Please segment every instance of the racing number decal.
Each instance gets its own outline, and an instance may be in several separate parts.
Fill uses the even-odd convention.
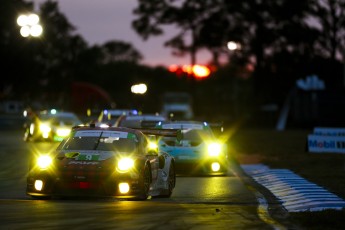
[[[87,155],[80,155],[78,156],[78,160],[97,160],[99,159],[99,155],[85,154]]]

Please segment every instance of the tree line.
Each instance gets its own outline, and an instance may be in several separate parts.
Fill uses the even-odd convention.
[[[152,67],[139,64],[145,58],[132,44],[118,40],[109,41],[101,45],[89,45],[59,9],[58,1],[48,0],[40,5],[39,11],[40,19],[44,27],[43,36],[37,39],[19,37],[16,19],[20,12],[33,11],[33,2],[21,0],[2,0],[0,11],[2,18],[0,22],[0,53],[2,62],[1,99],[14,97],[24,100],[50,100],[59,98],[61,103],[68,102],[69,83],[76,81],[85,81],[99,85],[109,92],[119,107],[132,106],[133,100],[140,100],[150,112],[158,109],[156,103],[151,103],[165,91],[188,91],[193,95],[195,104],[201,113],[206,113],[215,106],[221,113],[242,114],[257,104],[274,103],[281,105],[296,80],[311,74],[315,74],[325,81],[328,88],[342,88],[344,79],[343,64],[345,45],[345,0],[302,0],[298,1],[280,0],[249,0],[245,1],[207,0],[184,0],[176,1],[166,0],[138,1],[137,7],[133,11],[135,18],[132,23],[133,28],[141,38],[146,39],[164,34],[164,30],[168,25],[177,28],[177,34],[166,41],[165,46],[176,55],[190,55],[190,64],[197,64],[198,51],[204,49],[213,55],[208,64],[213,67],[213,72],[207,80],[197,81],[188,76],[178,77],[170,73],[163,67]],[[148,84],[150,90],[143,101],[130,94],[130,85],[141,81]],[[227,41],[235,41],[241,45],[241,49],[231,53],[226,47]]]

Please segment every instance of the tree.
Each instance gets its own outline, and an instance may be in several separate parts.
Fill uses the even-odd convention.
[[[58,2],[49,0],[40,5],[40,12],[44,28],[44,32],[42,44],[44,48],[40,54],[39,61],[43,67],[44,72],[42,77],[49,81],[55,85],[60,82],[69,81],[73,78],[74,74],[73,67],[76,63],[80,54],[84,52],[88,47],[84,39],[80,36],[75,34],[75,28],[59,10]]]
[[[331,58],[332,60],[336,60],[338,54],[344,56],[345,52],[345,0],[312,0],[311,3],[311,16],[315,21],[316,27],[320,33],[318,39],[318,43],[316,49],[322,56]]]
[[[206,0],[202,1],[194,0],[185,0],[178,3],[168,0],[156,0],[152,1],[138,0],[139,6],[132,12],[139,17],[133,21],[132,25],[136,32],[145,40],[152,36],[157,36],[164,33],[164,26],[175,26],[180,30],[177,35],[176,35],[169,40],[165,42],[165,46],[173,48],[173,53],[176,55],[184,55],[189,52],[191,56],[191,65],[196,64],[196,53],[202,46],[199,41],[200,36],[199,36],[203,21],[209,16],[209,12],[214,8],[219,6],[213,2],[215,1]]]
[[[0,98],[5,97],[12,97],[16,88],[23,89],[27,81],[27,74],[31,72],[34,63],[30,56],[31,47],[28,46],[30,41],[20,36],[19,32],[19,28],[16,22],[20,13],[24,12],[31,11],[33,7],[32,3],[29,3],[22,0],[1,0],[0,14],[3,16],[0,19],[0,53],[2,77],[0,85]]]
[[[339,72],[339,65],[345,65],[340,63],[340,59],[344,64],[345,60],[345,0],[312,0],[311,3],[311,12],[310,10],[311,18],[315,21],[314,26],[316,23],[315,29],[319,32],[318,35],[317,41],[314,46],[315,51],[319,56],[320,58],[324,58],[328,65],[329,71],[327,75],[329,85],[336,88],[340,87],[344,87],[344,80],[345,76],[344,70]]]
[[[131,44],[121,41],[113,40],[103,44],[101,48],[103,52],[104,56],[104,61],[105,63],[116,62],[124,62],[122,61],[136,62],[136,63],[142,59],[143,58],[139,51],[137,51]]]

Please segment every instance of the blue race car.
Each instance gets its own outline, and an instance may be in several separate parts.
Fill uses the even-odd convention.
[[[192,121],[162,121],[157,124],[156,128],[161,129],[177,129],[181,130],[181,136],[179,140],[173,137],[163,137],[159,140],[158,147],[161,151],[166,152],[175,158],[176,170],[183,173],[215,175],[226,174],[228,171],[229,165],[227,144],[219,141],[215,136],[210,126],[206,122]]]

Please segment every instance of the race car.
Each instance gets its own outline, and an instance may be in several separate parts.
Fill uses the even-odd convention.
[[[156,128],[161,129],[179,129],[182,131],[182,135],[179,140],[173,137],[163,137],[159,140],[158,147],[161,151],[167,152],[175,158],[176,166],[176,171],[180,173],[184,173],[214,175],[223,175],[227,174],[229,166],[228,153],[228,148],[226,143],[223,143],[217,139],[208,123],[197,121],[162,121],[157,124]]]
[[[78,117],[77,115],[72,112],[61,112],[54,109],[47,111],[48,110],[41,111],[37,114],[34,114],[24,125],[24,134],[23,141],[48,141],[53,142],[53,141],[57,142],[62,141],[64,137],[68,136],[73,126],[82,125],[83,123]]]
[[[54,153],[50,154],[40,154],[34,157],[30,160],[26,191],[27,195],[39,199],[44,199],[56,197],[66,197],[70,196],[79,197],[109,197],[139,200],[145,200],[149,197],[171,197],[176,182],[175,165],[174,158],[168,154],[158,150],[157,145],[152,145],[151,141],[157,135],[176,136],[176,131],[167,130],[167,131],[151,130],[146,132],[144,131],[120,127],[114,127],[104,128],[91,125],[86,127],[75,127],[72,131],[70,135],[61,142]]]
[[[118,118],[114,124],[115,127],[120,127],[139,128],[154,128],[158,122],[168,120],[166,117],[158,114],[129,114],[125,115],[122,115]]]
[[[105,109],[103,110],[102,110],[97,120],[96,121],[96,126],[102,126],[104,127],[109,126],[113,126],[116,121],[120,116],[130,114],[130,115],[134,115],[138,114],[138,111],[134,109]]]

